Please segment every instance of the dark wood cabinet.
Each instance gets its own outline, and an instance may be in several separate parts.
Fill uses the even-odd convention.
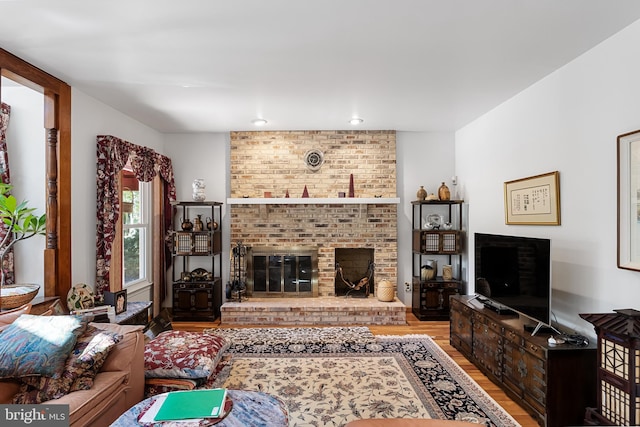
[[[456,348],[532,415],[541,425],[550,427],[574,425],[582,425],[586,408],[593,405],[596,400],[596,350],[594,345],[583,347],[566,344],[550,347],[547,342],[548,336],[533,336],[523,328],[530,321],[517,315],[501,315],[485,308],[471,296],[453,296],[450,301],[451,311],[450,342]]]
[[[499,323],[492,319],[475,312],[471,316],[472,322],[472,353],[475,359],[481,364],[483,369],[497,379],[502,378],[503,364],[503,344],[502,329]]]
[[[172,235],[172,295],[173,301],[172,312],[174,320],[198,320],[209,321],[214,320],[220,316],[220,308],[222,304],[222,264],[221,203],[204,201],[202,202],[174,202],[173,205],[177,208]],[[188,219],[192,228],[182,226]]]
[[[463,248],[462,244],[464,235],[462,229],[462,200],[452,200],[442,201],[412,201],[412,212],[413,233],[412,242],[412,311],[419,320],[449,320],[449,296],[463,293],[463,286],[460,276],[462,253]],[[423,264],[435,261],[436,268],[432,277],[425,278],[421,271]],[[447,277],[442,270],[444,265],[451,265],[451,275]],[[426,225],[434,215],[437,219],[427,229]]]

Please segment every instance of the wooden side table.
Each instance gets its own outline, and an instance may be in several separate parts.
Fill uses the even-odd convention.
[[[125,324],[132,325],[147,325],[149,321],[149,310],[152,306],[152,301],[143,301],[141,302],[127,302],[127,310],[115,316],[115,323],[123,325]]]

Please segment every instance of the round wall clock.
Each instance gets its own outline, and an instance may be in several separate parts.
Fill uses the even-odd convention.
[[[305,153],[304,157],[304,161],[308,169],[315,171],[319,170],[324,162],[324,155],[322,151],[318,149],[311,149]]]

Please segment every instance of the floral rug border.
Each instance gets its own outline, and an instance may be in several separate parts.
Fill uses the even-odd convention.
[[[215,386],[220,386],[229,376],[234,356],[240,358],[292,358],[328,356],[344,357],[391,356],[396,360],[432,418],[464,420],[499,427],[516,427],[520,425],[501,407],[427,335],[389,336],[376,336],[376,341],[372,343],[344,342],[335,341],[327,343],[318,342],[296,343],[295,339],[290,342],[278,342],[271,345],[263,339],[269,334],[269,329],[265,329],[257,344],[246,342],[232,343],[228,351],[230,358],[228,365],[223,368],[215,382]]]

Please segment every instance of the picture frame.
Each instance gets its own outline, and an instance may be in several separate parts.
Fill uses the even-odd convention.
[[[505,182],[504,186],[505,220],[506,225],[561,225],[559,171],[547,173]]]
[[[122,291],[110,292],[108,291],[104,293],[104,303],[107,305],[112,305],[115,309],[115,314],[118,315],[126,311],[127,309],[127,290],[120,290]]]
[[[631,270],[640,271],[640,182],[638,178],[640,173],[640,129],[617,136],[617,260],[618,268]]]

